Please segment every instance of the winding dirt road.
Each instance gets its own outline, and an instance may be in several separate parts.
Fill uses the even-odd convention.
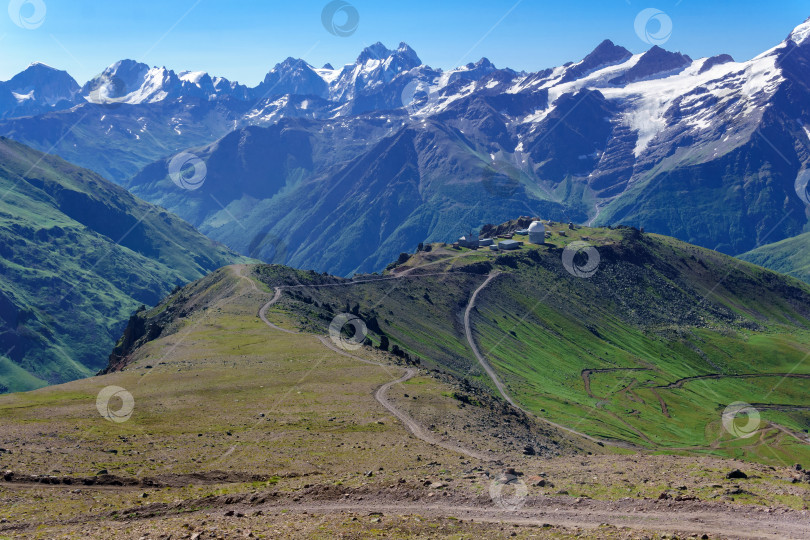
[[[395,404],[387,397],[388,390],[394,386],[405,382],[418,375],[418,370],[414,368],[406,368],[405,374],[379,387],[374,394],[374,398],[403,424],[409,432],[419,439],[429,444],[484,461],[496,461],[497,457],[472,450],[463,447],[440,439],[425,429],[405,412],[397,408]],[[260,308],[258,316],[266,325],[275,330],[291,334],[301,334],[298,332],[280,327],[270,322],[266,316],[266,311],[280,299],[285,288],[293,288],[297,286],[281,287],[274,287],[275,293],[271,299]],[[317,336],[320,342],[331,351],[354,360],[383,368],[388,372],[391,366],[373,361],[351,354],[334,344],[329,337]],[[234,265],[235,271],[238,277],[247,280],[255,291],[260,291],[254,280],[244,275],[245,265]],[[398,279],[408,274],[404,273],[392,279]]]
[[[465,332],[468,343],[479,363],[493,382],[504,399],[512,406],[530,416],[535,418],[540,421],[564,431],[586,439],[601,445],[608,445],[625,448],[638,449],[636,445],[623,441],[616,441],[599,439],[565,426],[543,418],[533,413],[527,411],[514,402],[507,392],[504,384],[500,381],[492,367],[480,352],[473,338],[470,317],[472,310],[475,306],[475,302],[480,292],[494,280],[499,274],[497,271],[488,276],[486,280],[475,290],[471,296],[465,311],[464,318]]]

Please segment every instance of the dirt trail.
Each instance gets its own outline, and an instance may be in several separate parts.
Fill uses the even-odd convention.
[[[507,392],[505,387],[496,374],[494,370],[480,352],[473,338],[470,322],[470,316],[471,312],[474,307],[478,294],[500,274],[496,272],[489,275],[485,281],[472,293],[464,314],[464,320],[465,332],[468,343],[479,363],[493,382],[504,399],[511,405],[517,409],[534,418],[549,425],[599,444],[616,446],[626,448],[637,449],[637,446],[624,441],[612,441],[599,439],[573,429],[540,417],[527,411],[514,402]]]
[[[374,397],[381,405],[403,423],[407,430],[417,438],[429,444],[436,446],[474,458],[486,461],[496,461],[497,457],[477,452],[449,442],[443,441],[425,429],[406,413],[398,408],[386,395],[389,389],[394,386],[406,382],[418,374],[418,370],[414,368],[406,368],[405,374],[383,385],[375,391]],[[280,327],[270,322],[266,317],[267,310],[280,299],[284,289],[289,287],[274,287],[275,292],[272,298],[262,306],[258,313],[261,320],[272,329],[291,334],[300,334],[298,332]],[[318,336],[318,338],[324,346],[336,353],[358,361],[380,367],[388,371],[392,366],[376,362],[350,354],[333,343],[328,337]],[[234,265],[235,271],[240,278],[248,280],[254,290],[259,291],[255,281],[244,275],[245,265]],[[403,274],[392,279],[398,279],[408,274]]]
[[[753,378],[774,377],[793,378],[810,379],[810,374],[782,373],[751,373],[749,374],[712,374],[686,377],[665,385],[661,385],[652,387],[658,389],[665,389],[682,388],[685,383],[700,380],[707,380],[729,378]]]
[[[375,399],[392,414],[399,419],[412,434],[419,439],[432,445],[437,446],[478,459],[486,461],[495,461],[497,457],[473,451],[452,443],[440,439],[428,431],[404,412],[397,408],[386,396],[389,389],[394,386],[405,382],[418,374],[418,370],[414,368],[406,368],[406,373],[401,377],[385,384],[378,388],[374,395]],[[327,347],[337,353],[359,361],[379,366],[387,370],[390,366],[370,361],[350,354],[340,349],[326,337],[320,336],[319,340]]]
[[[601,368],[597,369],[586,369],[582,370],[581,374],[587,394],[592,398],[597,399],[605,399],[603,398],[597,398],[592,392],[590,384],[590,375],[594,373],[605,373],[621,371],[648,371],[650,368]]]
[[[526,506],[517,510],[503,509],[495,505],[479,505],[443,503],[377,504],[371,501],[367,503],[307,503],[289,508],[294,512],[376,512],[399,515],[411,512],[427,517],[452,516],[459,519],[483,522],[500,522],[508,524],[537,525],[547,524],[559,526],[595,529],[603,524],[640,530],[675,532],[686,535],[691,534],[753,539],[772,538],[804,539],[808,537],[808,517],[800,512],[791,512],[774,515],[748,509],[702,503],[682,505],[685,508],[672,508],[665,504],[656,504],[650,501],[603,501],[589,500],[581,502],[567,498],[544,498],[528,502]]]

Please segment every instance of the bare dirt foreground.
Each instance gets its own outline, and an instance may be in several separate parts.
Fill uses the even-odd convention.
[[[145,504],[105,515],[79,516],[60,522],[56,520],[2,527],[2,534],[12,537],[39,537],[192,538],[196,539],[249,537],[284,538],[446,537],[459,538],[502,537],[543,538],[808,538],[810,531],[807,512],[698,501],[621,500],[603,501],[564,496],[527,498],[520,509],[502,509],[487,495],[472,497],[447,488],[433,488],[428,491],[407,485],[378,488],[339,489],[334,486],[313,485],[290,494],[276,491],[212,496],[172,503]],[[54,487],[49,495],[41,488],[17,486],[40,498],[60,495],[52,491],[68,490]],[[96,487],[77,490],[92,496],[114,497],[115,492]]]
[[[340,350],[331,340],[286,329],[283,316],[267,311],[283,292],[261,290],[244,267],[234,267],[204,288],[207,297],[190,299],[198,305],[178,332],[145,345],[123,371],[28,393],[0,397],[0,503],[0,538],[497,538],[810,538],[810,474],[792,464],[772,466],[716,458],[640,454],[626,448],[597,445],[598,441],[536,421],[502,403],[464,404],[455,399],[453,381],[419,368],[398,365],[381,352]],[[95,395],[111,384],[131,392],[135,405],[131,418],[119,423],[100,418]]]

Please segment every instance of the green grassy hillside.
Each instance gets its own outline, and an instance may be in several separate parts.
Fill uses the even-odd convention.
[[[738,256],[741,259],[797,278],[810,283],[810,252],[807,248],[810,244],[810,232],[777,242],[765,245]]]
[[[810,415],[806,400],[810,376],[810,288],[803,283],[722,254],[630,228],[572,229],[555,224],[545,246],[528,245],[515,252],[453,250],[436,244],[430,252],[419,252],[383,278],[368,276],[349,281],[275,266],[260,266],[256,273],[270,286],[286,285],[279,303],[272,307],[267,317],[293,318],[300,327],[323,332],[337,312],[351,311],[365,320],[369,330],[367,342],[378,346],[383,335],[413,361],[451,372],[497,393],[492,382],[478,364],[465,337],[463,314],[472,293],[493,273],[499,274],[479,293],[470,317],[474,341],[518,405],[544,418],[603,439],[627,441],[640,448],[673,453],[705,453],[769,461],[793,461],[810,455],[807,433]],[[564,248],[575,240],[587,241],[597,249],[600,261],[592,277],[575,277],[563,265]],[[722,425],[723,411],[735,401],[754,405],[762,421],[737,438]]]
[[[365,347],[345,353],[324,335],[278,331],[256,316],[274,294],[257,280],[290,285],[316,283],[339,289],[349,281],[276,267],[234,265],[219,270],[171,294],[156,307],[138,314],[148,332],[109,373],[36,390],[0,396],[3,430],[0,469],[0,537],[49,538],[353,538],[677,538],[802,537],[810,493],[810,476],[789,465],[769,466],[707,456],[653,456],[596,444],[525,415],[455,376],[415,367],[389,353]],[[402,278],[403,290],[390,293],[394,301],[376,304],[380,319],[420,312],[438,322],[429,306],[406,298],[424,292]],[[299,291],[300,302],[286,299],[270,317],[285,328],[297,325],[282,314],[312,315],[317,326],[323,304],[306,303],[308,292]],[[435,341],[447,345],[446,359],[456,354],[450,324],[434,328]],[[442,305],[429,275],[416,280],[430,284],[433,304]],[[511,470],[522,480],[505,487],[501,478]],[[157,323],[164,327],[156,339],[146,340]],[[461,282],[448,277],[443,286],[448,292]],[[601,393],[603,379],[594,377],[593,391]],[[749,478],[727,475],[739,467]]]
[[[105,366],[110,351],[132,312],[141,305],[154,305],[176,286],[198,278],[223,265],[244,259],[220,245],[210,241],[176,216],[136,198],[95,174],[7,139],[0,139],[0,392],[25,390],[90,375]]]

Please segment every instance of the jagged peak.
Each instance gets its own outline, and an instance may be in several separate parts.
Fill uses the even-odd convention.
[[[657,45],[655,45],[652,47],[642,55],[642,59],[647,58],[647,59],[670,58],[681,58],[691,63],[692,59],[687,55],[683,54],[679,52],[675,52],[669,51]]]
[[[395,56],[407,60],[409,64],[416,65],[420,65],[421,61],[416,52],[407,44],[401,41],[396,50],[388,49],[382,42],[377,42],[365,48],[360,54],[357,59],[357,64],[364,64],[370,60],[383,60]]]
[[[357,59],[357,63],[361,64],[365,63],[369,60],[381,60],[386,58],[392,54],[393,52],[380,42],[377,42],[363,49]]]
[[[299,58],[287,57],[285,60],[277,64],[274,69],[281,67],[285,67],[290,66],[297,67],[303,65],[311,67],[307,62]]]
[[[632,54],[629,50],[619,45],[614,44],[610,39],[605,39],[590,53],[584,59],[594,58],[594,59],[607,57],[611,59],[621,57],[629,58]]]
[[[561,82],[566,82],[578,79],[606,66],[620,64],[632,57],[632,53],[623,47],[615,45],[611,40],[605,39],[578,63],[571,65],[569,62],[568,68]]]
[[[464,66],[469,70],[480,68],[489,68],[496,69],[496,67],[487,57],[483,57],[475,63],[470,62]]]

